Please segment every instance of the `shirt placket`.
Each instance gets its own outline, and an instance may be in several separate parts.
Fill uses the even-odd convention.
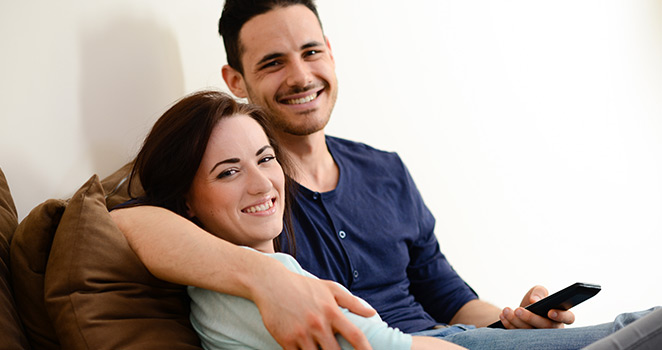
[[[333,198],[318,192],[314,192],[313,198],[321,207],[326,214],[329,225],[328,229],[335,233],[332,235],[337,239],[347,261],[347,266],[349,266],[349,270],[348,272],[349,276],[348,281],[350,281],[347,287],[351,290],[352,285],[359,281],[360,275],[359,270],[354,263],[350,252],[352,252],[352,243],[350,230],[344,225],[342,220],[332,215],[333,210],[327,210],[333,207]]]

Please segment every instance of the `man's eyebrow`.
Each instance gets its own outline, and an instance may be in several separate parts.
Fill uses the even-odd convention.
[[[239,163],[241,159],[237,158],[230,158],[219,162],[214,165],[210,171],[210,175],[214,170],[214,169],[220,165],[230,163]]]
[[[321,43],[317,41],[311,41],[301,46],[301,50],[304,50],[313,47],[324,46],[324,43]]]
[[[257,62],[256,66],[259,66],[271,60],[284,56],[284,53],[276,52],[272,53],[269,53],[264,56]],[[314,47],[324,46],[324,43],[323,43],[316,41],[312,41],[305,44],[300,47],[300,50],[305,50]]]
[[[265,55],[261,60],[257,62],[256,66],[259,66],[266,62],[284,56],[284,54],[282,53],[272,53]]]

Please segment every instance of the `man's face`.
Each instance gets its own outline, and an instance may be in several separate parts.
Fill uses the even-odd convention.
[[[337,97],[337,81],[335,73],[335,65],[330,47],[327,43],[317,18],[312,11],[301,4],[275,9],[253,18],[244,24],[239,36],[243,51],[241,59],[244,70],[243,81],[246,97],[252,102],[267,108],[273,116],[275,126],[279,131],[289,134],[302,136],[311,134],[323,129],[328,121]]]

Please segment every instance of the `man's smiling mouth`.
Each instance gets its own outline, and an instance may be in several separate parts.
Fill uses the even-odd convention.
[[[297,98],[287,99],[283,99],[279,102],[286,104],[291,105],[298,105],[307,103],[312,101],[316,99],[320,95],[323,90],[322,88],[321,90],[309,94],[309,95]]]

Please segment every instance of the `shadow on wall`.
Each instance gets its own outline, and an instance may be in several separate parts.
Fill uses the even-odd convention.
[[[80,95],[83,141],[87,148],[87,152],[96,173],[103,177],[113,172],[134,157],[144,138],[156,119],[174,101],[185,93],[184,80],[178,44],[169,26],[155,18],[138,18],[135,14],[119,13],[112,15],[105,14],[103,23],[89,21],[78,31],[81,55],[80,70]]]

